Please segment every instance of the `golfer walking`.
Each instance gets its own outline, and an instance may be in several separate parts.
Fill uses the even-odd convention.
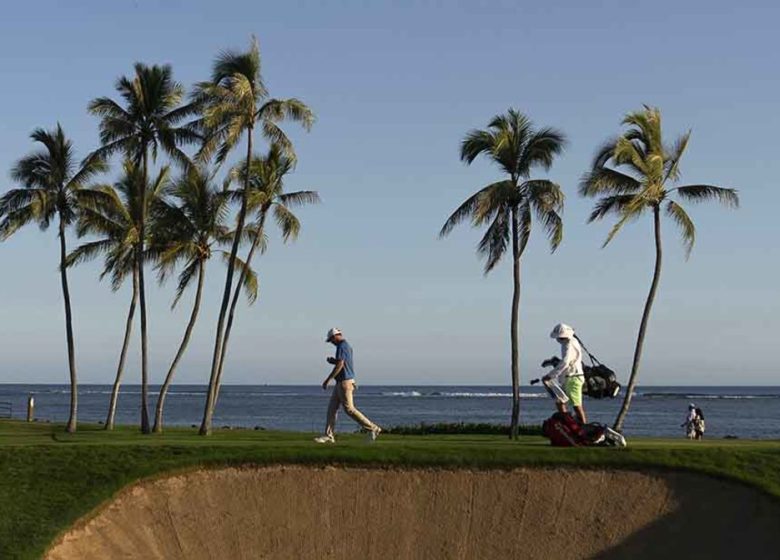
[[[331,328],[327,334],[326,341],[337,347],[335,357],[328,357],[326,361],[334,366],[331,372],[322,384],[323,390],[327,390],[330,381],[335,380],[335,385],[328,406],[325,435],[315,438],[315,443],[335,443],[335,425],[339,406],[343,407],[346,414],[368,431],[370,440],[374,441],[382,431],[380,427],[373,423],[354,406],[353,394],[356,389],[352,347],[348,343],[339,329]]]

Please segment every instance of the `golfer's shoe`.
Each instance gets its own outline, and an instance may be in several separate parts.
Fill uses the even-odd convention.
[[[316,437],[313,441],[317,443],[322,444],[335,443],[335,439],[333,436],[329,435],[324,435],[322,436]]]
[[[368,435],[368,441],[371,442],[375,442],[378,437],[382,431],[382,430],[379,426],[375,426],[373,429],[369,430]]]

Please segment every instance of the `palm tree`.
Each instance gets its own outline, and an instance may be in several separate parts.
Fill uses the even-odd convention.
[[[118,152],[133,160],[140,168],[144,184],[148,183],[148,160],[150,153],[154,162],[160,148],[174,160],[184,165],[189,165],[189,160],[179,147],[183,144],[199,141],[201,137],[188,126],[177,126],[198,109],[194,104],[181,105],[185,94],[183,86],[173,80],[171,67],[136,63],[134,68],[135,74],[132,79],[122,75],[117,81],[116,90],[124,100],[124,107],[110,98],[102,97],[92,100],[88,107],[89,111],[100,118],[100,133],[101,147],[94,153],[107,157]],[[141,428],[144,433],[150,432],[147,398],[148,391],[147,330],[147,320],[143,261],[137,264],[141,322],[141,370],[142,376],[141,399]],[[142,212],[138,240],[139,246],[134,255],[142,261],[145,255],[144,244],[146,236],[145,213]],[[146,194],[141,189],[139,205],[146,208],[143,198]]]
[[[212,187],[211,178],[205,169],[192,166],[175,181],[172,188],[172,194],[176,203],[161,198],[153,209],[154,218],[152,232],[151,249],[157,256],[161,282],[179,263],[183,263],[172,308],[176,305],[187,288],[197,277],[197,284],[192,311],[181,342],[164,380],[157,400],[153,432],[162,433],[164,403],[178,364],[186,350],[200,310],[206,264],[214,252],[215,245],[230,240],[230,233],[224,224],[228,212],[229,192]],[[241,262],[242,278],[241,283],[251,301],[257,297],[257,277],[251,269],[246,270]]]
[[[198,84],[193,99],[193,104],[199,107],[203,117],[193,125],[193,129],[201,131],[205,139],[199,154],[199,159],[206,160],[216,153],[216,161],[221,164],[245,134],[247,139],[245,168],[250,166],[253,150],[253,134],[256,126],[260,127],[264,136],[292,154],[292,144],[277,123],[285,119],[301,122],[308,131],[314,120],[313,113],[304,103],[296,99],[270,99],[262,79],[259,47],[255,39],[247,52],[225,51],[218,56],[214,64],[211,81]],[[209,435],[211,428],[224,334],[224,328],[239,246],[245,225],[249,189],[246,184],[237,217],[237,226],[229,257],[217,328],[207,397],[200,430],[200,435]]]
[[[469,165],[481,154],[486,155],[509,176],[505,179],[489,184],[470,197],[453,212],[440,231],[440,238],[448,235],[456,225],[468,219],[474,227],[487,226],[486,232],[477,246],[477,253],[485,259],[484,273],[488,274],[496,266],[507,251],[511,239],[513,266],[513,292],[510,333],[511,342],[512,409],[510,437],[516,439],[518,435],[519,415],[519,382],[518,327],[520,288],[520,269],[521,259],[532,229],[532,214],[536,215],[547,235],[552,251],[558,247],[562,239],[563,229],[560,213],[563,208],[564,196],[558,184],[548,180],[529,178],[533,169],[539,167],[546,171],[551,168],[554,157],[562,152],[565,142],[564,133],[551,128],[535,130],[529,118],[511,107],[506,114],[494,116],[486,130],[471,130],[461,144],[461,159]]]
[[[300,231],[300,222],[290,208],[321,202],[317,191],[300,191],[284,194],[284,177],[294,168],[295,162],[293,158],[288,156],[279,145],[273,144],[265,157],[255,156],[250,164],[248,181],[244,176],[246,169],[239,167],[233,169],[231,175],[245,185],[248,184],[251,190],[247,199],[248,212],[257,212],[257,218],[251,233],[251,245],[232,297],[222,346],[220,363],[216,383],[216,395],[218,395],[226,356],[228,342],[232,328],[236,308],[239,297],[239,287],[243,284],[245,277],[257,248],[265,249],[265,223],[269,212],[273,211],[273,216],[281,232],[283,241],[296,240]]]
[[[661,209],[679,227],[687,259],[696,240],[694,223],[680,204],[671,198],[676,196],[683,201],[700,202],[714,199],[727,206],[735,208],[739,205],[737,190],[704,184],[668,187],[680,180],[680,161],[690,140],[690,131],[678,138],[674,145],[668,146],[663,143],[660,110],[645,105],[643,110],[627,114],[621,123],[629,127],[622,135],[606,142],[598,151],[590,171],[583,176],[579,190],[583,196],[600,197],[589,218],[589,223],[613,214],[619,219],[611,229],[603,245],[607,245],[627,222],[634,220],[646,211],[652,212],[656,254],[653,278],[645,304],[637,338],[628,386],[614,428],[621,432],[630,405],[637,381],[641,357],[648,321],[660,278],[662,258],[661,227]]]
[[[14,180],[24,185],[23,188],[9,190],[0,200],[0,240],[5,240],[23,226],[35,222],[43,230],[47,229],[54,218],[58,219],[58,235],[60,243],[60,259],[59,270],[65,310],[66,335],[71,389],[69,418],[66,427],[67,432],[75,432],[77,428],[77,376],[70,296],[65,261],[67,252],[66,241],[66,230],[78,216],[79,210],[76,194],[97,174],[106,170],[105,162],[97,157],[88,158],[79,166],[76,161],[73,147],[59,123],[54,130],[35,129],[31,135],[32,140],[43,145],[43,149],[34,152],[20,159],[13,168],[11,174]]]
[[[150,185],[143,182],[143,172],[131,159],[124,163],[123,175],[114,186],[105,185],[79,191],[78,198],[82,209],[77,224],[77,231],[80,236],[91,235],[99,238],[82,244],[67,257],[66,263],[68,267],[103,255],[104,263],[100,279],[110,276],[112,291],[118,290],[128,275],[132,275],[133,288],[116,375],[112,390],[105,426],[106,430],[112,430],[115,422],[117,402],[131,334],[136,305],[139,298],[141,272],[140,268],[146,259],[138,255],[144,246],[139,239],[145,231],[144,226],[151,207],[164,194],[168,184],[169,169],[164,166]],[[142,430],[144,416],[142,408]]]

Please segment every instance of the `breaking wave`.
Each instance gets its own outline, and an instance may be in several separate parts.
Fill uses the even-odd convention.
[[[413,397],[444,398],[511,398],[512,394],[508,392],[461,392],[433,391],[429,392],[411,391],[394,391],[392,392],[382,392],[380,395],[390,397]],[[520,398],[543,398],[547,396],[545,393],[521,393]]]
[[[637,392],[636,396],[647,399],[677,399],[700,400],[741,400],[764,399],[780,399],[780,394],[721,394],[668,392]]]

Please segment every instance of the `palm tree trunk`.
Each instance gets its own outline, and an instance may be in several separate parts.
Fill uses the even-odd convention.
[[[519,317],[520,283],[520,260],[517,221],[517,210],[514,206],[511,213],[512,217],[513,280],[513,291],[511,321],[511,365],[512,387],[512,411],[510,429],[510,439],[518,439],[520,406],[519,357],[518,327]]]
[[[143,183],[140,198],[140,228],[138,246],[138,251],[136,256],[137,262],[139,285],[139,295],[141,322],[141,431],[145,434],[150,433],[148,406],[148,340],[144,272],[144,252],[146,205],[146,189],[148,181],[148,174],[147,155],[145,150],[143,156]]]
[[[215,402],[215,407],[218,398],[221,381],[226,355],[228,342],[232,328],[235,313],[242,286],[258,243],[262,236],[267,209],[263,209],[257,233],[254,238],[248,254],[245,261],[245,267],[241,272],[233,293],[220,356],[220,361],[218,373],[216,381]]]
[[[77,405],[78,393],[73,330],[72,325],[72,315],[68,282],[65,263],[67,251],[66,252],[65,229],[64,224],[60,216],[59,227],[60,249],[60,272],[65,311],[67,347],[71,390],[70,399],[70,414],[66,429],[67,432],[72,433],[76,431],[77,427]]]
[[[656,255],[654,273],[650,289],[646,300],[638,334],[630,377],[622,405],[615,421],[614,427],[615,431],[622,431],[624,421],[631,403],[637,380],[645,336],[649,317],[655,297],[661,273],[662,253],[660,207],[656,205],[653,209],[655,243]]]
[[[113,430],[115,422],[116,410],[121,380],[124,370],[128,347],[132,332],[132,328],[136,304],[138,297],[138,280],[137,271],[134,267],[133,274],[133,283],[131,303],[129,309],[126,321],[126,327],[116,375],[111,394],[108,413],[105,425],[105,430]]]
[[[224,290],[218,320],[216,337],[208,389],[203,418],[199,431],[199,435],[210,435],[216,399],[217,381],[221,360],[221,352],[224,333],[223,329],[231,292],[235,261],[243,232],[247,209],[247,201],[249,190],[249,169],[251,164],[252,146],[252,126],[247,130],[247,148],[245,182],[241,205],[239,211],[236,230],[228,263]]]
[[[198,277],[198,284],[194,302],[192,312],[179,348],[169,369],[160,391],[156,405],[155,419],[153,429],[154,434],[162,432],[164,402],[173,379],[174,372],[187,347],[199,313],[204,279],[204,264],[202,260],[199,262]]]

